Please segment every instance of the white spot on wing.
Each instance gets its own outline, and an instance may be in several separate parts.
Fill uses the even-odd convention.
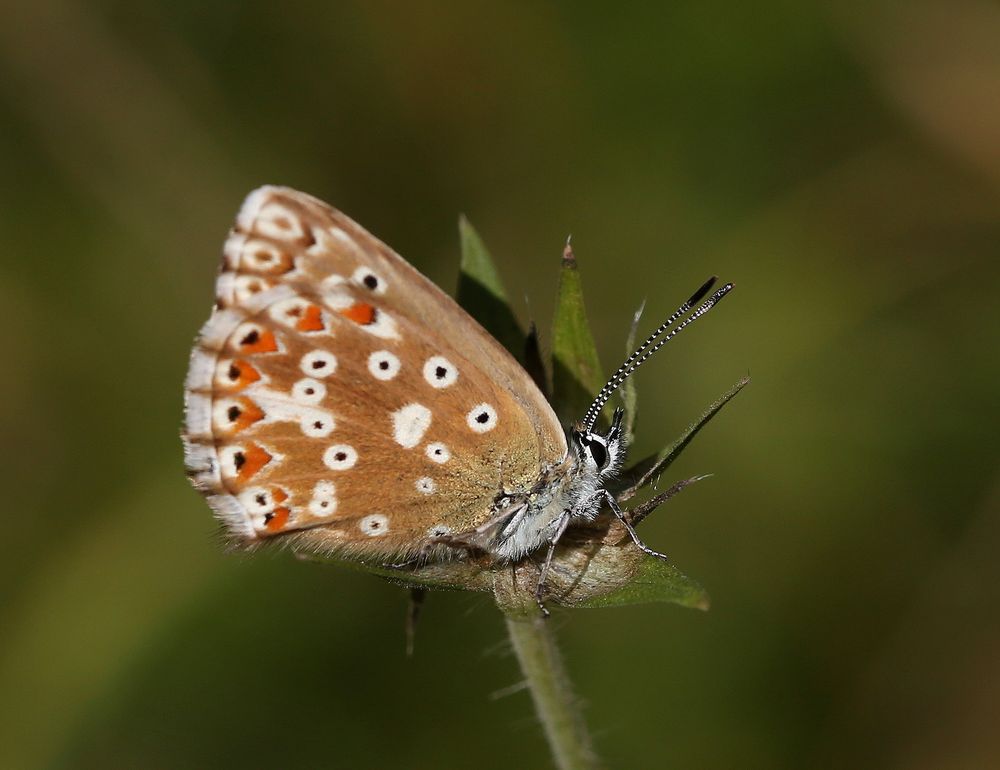
[[[258,212],[254,224],[256,231],[265,236],[279,240],[294,240],[303,237],[305,231],[301,220],[294,212],[277,202],[270,202],[261,207]]]
[[[313,493],[313,497],[335,496],[336,490],[335,485],[333,481],[324,480],[317,483],[314,488]]]
[[[399,409],[392,414],[393,434],[395,441],[405,448],[412,448],[418,445],[432,422],[432,414],[428,408],[420,404],[412,403]]]
[[[271,491],[263,487],[251,487],[239,494],[238,498],[251,515],[262,515],[273,511],[276,506]]]
[[[393,379],[398,373],[401,367],[401,363],[397,356],[388,351],[382,350],[373,353],[369,356],[367,365],[370,373],[377,379],[385,381]]]
[[[324,378],[329,376],[335,372],[337,367],[337,360],[333,353],[322,350],[314,350],[305,354],[300,361],[300,369],[306,374],[312,377],[319,377]]]
[[[448,360],[442,356],[433,356],[425,362],[423,369],[423,376],[428,383],[435,388],[444,388],[453,385],[457,380],[459,375],[457,367]]]
[[[341,244],[349,246],[355,246],[354,242],[346,232],[337,226],[329,226],[326,232],[334,239],[340,242]]]
[[[240,262],[242,268],[264,272],[269,272],[277,270],[283,266],[288,257],[279,249],[272,244],[259,239],[247,239],[242,245]]]
[[[323,461],[326,466],[332,470],[345,470],[351,468],[356,464],[358,457],[356,450],[352,447],[348,445],[334,445],[327,448],[324,452],[323,457]]]
[[[376,513],[363,517],[359,523],[359,529],[365,534],[369,536],[378,536],[386,534],[389,530],[389,518],[383,514]]]
[[[212,419],[213,427],[216,432],[227,432],[237,423],[244,410],[244,406],[234,399],[226,399],[218,399],[213,405],[212,412]]]
[[[475,433],[485,433],[495,428],[498,420],[496,410],[489,404],[485,403],[481,403],[471,409],[466,417],[467,424]]]
[[[375,317],[372,323],[359,326],[364,331],[374,336],[384,339],[400,339],[397,325],[394,319],[384,311],[380,309],[376,309]]]
[[[387,284],[383,278],[367,267],[361,266],[355,270],[352,276],[352,280],[358,285],[366,290],[378,295],[384,294],[387,288]]]
[[[269,310],[269,314],[274,321],[290,328],[294,328],[305,313],[310,304],[308,301],[301,297],[292,297],[292,298],[276,303]]]
[[[242,355],[248,347],[252,349],[258,340],[266,334],[268,330],[258,323],[250,322],[246,322],[237,327],[231,337],[229,342],[231,349]],[[274,338],[277,351],[268,351],[280,353],[283,352],[283,345],[276,334]],[[252,353],[256,355],[261,353]]]
[[[233,278],[233,294],[237,302],[241,304],[246,304],[255,297],[265,292],[271,288],[270,282],[258,276],[252,275],[240,275]]]
[[[224,389],[233,387],[239,383],[242,377],[247,371],[243,368],[250,365],[248,363],[238,364],[235,359],[223,359],[217,362],[214,380],[216,386]],[[254,367],[254,370],[259,378],[250,383],[252,385],[260,385],[266,382],[266,378],[258,371]]]
[[[293,386],[291,391],[291,395],[294,400],[300,403],[312,405],[320,403],[326,394],[326,389],[325,385],[317,380],[310,378],[304,378],[297,381]]]
[[[226,479],[235,479],[238,475],[239,469],[242,463],[237,461],[237,455],[245,456],[245,447],[238,445],[229,445],[220,449],[219,456],[222,477]]]
[[[341,288],[335,286],[330,290],[325,291],[322,295],[322,299],[327,306],[337,312],[350,308],[355,302],[355,298],[348,292]],[[340,278],[340,276],[335,277]]]
[[[304,414],[300,421],[300,426],[304,435],[313,438],[325,438],[335,429],[335,422],[332,416],[320,413],[316,414],[308,413],[310,414]]]
[[[336,511],[337,505],[334,482],[326,481],[322,481],[317,483],[314,489],[312,498],[308,504],[308,508],[311,515],[321,518],[330,516]]]
[[[442,464],[448,461],[451,457],[450,451],[446,445],[440,442],[434,442],[427,445],[425,452],[427,457],[434,462]]]
[[[438,524],[427,530],[427,535],[431,537],[441,537],[451,533],[452,529],[448,526],[443,524]]]
[[[434,481],[429,477],[422,477],[417,480],[415,485],[418,492],[425,494],[430,494],[435,491],[436,485]]]

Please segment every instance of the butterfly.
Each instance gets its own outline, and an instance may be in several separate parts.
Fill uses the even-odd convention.
[[[574,522],[591,521],[607,505],[642,550],[661,557],[642,542],[606,485],[623,463],[626,448],[620,407],[604,431],[595,428],[602,410],[621,383],[677,333],[712,308],[733,286],[727,283],[696,308],[715,283],[711,278],[656,329],[610,378],[578,423],[565,429],[537,385],[512,355],[444,292],[383,243],[333,207],[294,189],[266,186],[249,194],[225,243],[214,308],[192,351],[185,387],[184,449],[187,474],[238,545],[250,547],[281,541],[297,550],[387,566],[476,554],[503,565],[545,551],[538,593],[558,540]]]

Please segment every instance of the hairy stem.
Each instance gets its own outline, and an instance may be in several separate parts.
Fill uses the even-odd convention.
[[[549,624],[540,615],[527,617],[506,615],[506,623],[511,641],[530,689],[536,710],[541,721],[557,767],[561,770],[576,770],[597,768],[598,764],[592,748],[592,742],[563,664]]]

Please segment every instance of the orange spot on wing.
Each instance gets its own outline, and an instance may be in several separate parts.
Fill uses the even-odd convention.
[[[256,331],[252,332],[239,341],[239,349],[245,353],[252,354],[275,352],[279,349],[273,332],[266,330],[258,332]]]
[[[236,432],[245,430],[258,421],[264,418],[265,414],[253,401],[248,398],[244,397],[237,400],[240,406],[240,413],[236,420],[231,424],[231,429]]]
[[[288,495],[282,488],[278,487],[272,487],[272,497],[275,503],[281,503],[288,499]]]
[[[376,315],[376,309],[372,306],[366,303],[359,302],[354,304],[347,308],[339,311],[342,316],[360,325],[368,325],[374,322]]]
[[[299,331],[307,332],[314,331],[322,331],[324,327],[320,308],[316,305],[309,305],[302,316],[297,322],[296,327]]]
[[[234,360],[230,366],[227,379],[229,386],[237,390],[241,390],[258,381],[261,379],[261,375],[254,367],[244,360]],[[236,374],[236,379],[233,379],[233,374]]]
[[[286,507],[276,508],[266,519],[265,528],[269,533],[277,533],[282,531],[288,522],[290,515],[290,510]]]
[[[247,447],[243,453],[244,460],[237,473],[237,477],[240,482],[247,482],[272,460],[272,455],[260,446],[251,442]]]

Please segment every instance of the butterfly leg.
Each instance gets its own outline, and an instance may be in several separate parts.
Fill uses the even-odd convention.
[[[404,569],[410,567],[414,567],[420,564],[425,560],[430,549],[425,545],[416,555],[409,558],[405,561],[387,564],[385,566],[390,569]]]
[[[638,535],[633,526],[619,506],[615,497],[607,490],[603,490],[603,495],[605,500],[615,515],[621,522],[627,531],[636,546],[642,551],[648,555],[670,561],[668,556],[652,549],[645,545]]]
[[[549,546],[546,557],[541,568],[538,581],[535,592],[535,600],[544,616],[547,617],[550,615],[542,600],[542,595],[544,590],[547,574],[551,564],[557,544],[565,532],[570,522],[570,516],[568,512],[564,512],[557,521],[556,530]]]

